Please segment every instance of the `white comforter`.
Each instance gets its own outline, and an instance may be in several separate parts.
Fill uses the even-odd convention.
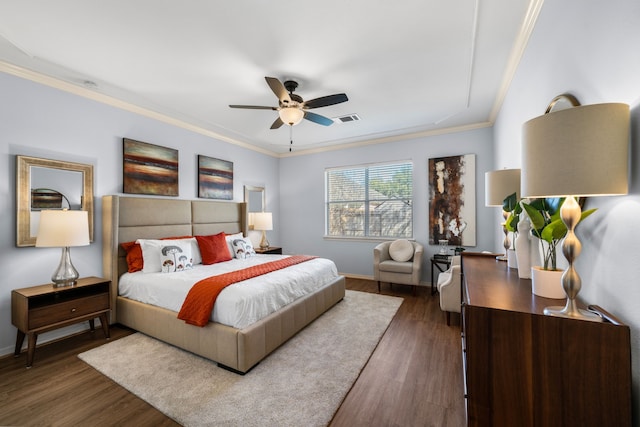
[[[219,295],[213,309],[211,320],[240,329],[246,327],[301,297],[310,293],[334,280],[338,275],[336,266],[330,259],[317,258],[228,286]],[[195,283],[207,277],[241,269],[287,257],[280,255],[257,255],[243,260],[238,259],[211,265],[197,265],[191,270],[173,273],[126,273],[119,279],[119,295],[141,302],[179,312],[189,290]]]

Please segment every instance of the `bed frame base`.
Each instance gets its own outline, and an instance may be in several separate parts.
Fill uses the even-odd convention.
[[[246,373],[261,360],[343,298],[345,294],[345,279],[341,276],[311,294],[301,298],[261,320],[243,329],[237,329],[212,321],[202,328],[190,325],[178,319],[175,312],[118,296],[118,278],[127,270],[126,255],[120,243],[142,238],[154,239],[172,236],[215,234],[222,231],[229,233],[242,232],[246,235],[248,231],[246,203],[220,201],[188,200],[136,197],[125,197],[115,195],[102,197],[103,237],[103,268],[105,278],[111,279],[111,323],[117,322],[145,334],[221,364],[238,373]]]

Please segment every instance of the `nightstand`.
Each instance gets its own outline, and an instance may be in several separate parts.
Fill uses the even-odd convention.
[[[27,367],[32,366],[38,334],[80,322],[89,320],[91,331],[95,330],[94,319],[99,317],[105,337],[109,338],[108,312],[110,311],[110,280],[95,277],[80,278],[74,286],[62,287],[56,287],[52,284],[43,285],[13,290],[11,306],[12,312],[12,324],[18,329],[14,354],[17,358],[21,351],[25,336],[28,336]]]
[[[259,247],[254,249],[257,254],[283,254],[282,249],[283,248],[279,247],[270,246],[270,247],[264,249]]]

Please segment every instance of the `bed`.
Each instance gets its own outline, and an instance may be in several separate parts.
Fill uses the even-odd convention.
[[[197,200],[183,200],[111,195],[102,197],[103,237],[103,275],[111,281],[111,323],[119,323],[173,345],[214,361],[226,368],[239,373],[245,373],[282,344],[342,299],[345,294],[345,277],[339,276],[320,288],[254,323],[241,329],[210,321],[204,328],[190,325],[178,319],[175,311],[139,302],[120,296],[118,290],[119,279],[127,270],[126,253],[119,244],[140,239],[158,239],[172,236],[205,235],[242,232],[248,235],[246,203]]]

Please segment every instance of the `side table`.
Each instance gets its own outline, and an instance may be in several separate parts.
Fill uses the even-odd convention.
[[[433,255],[430,260],[431,264],[431,296],[438,292],[435,286],[435,272],[436,268],[439,272],[443,272],[450,268],[451,264],[451,256],[448,255],[444,256],[439,256]]]
[[[95,330],[94,319],[99,317],[105,337],[109,338],[108,314],[110,310],[110,281],[99,277],[80,278],[74,286],[56,287],[52,284],[48,284],[12,290],[11,310],[12,324],[18,329],[14,354],[17,358],[21,351],[25,336],[28,336],[27,368],[32,366],[38,334],[55,329],[88,320],[91,330]]]
[[[271,246],[267,248],[258,248],[260,247],[254,248],[254,249],[257,254],[280,254],[280,256],[283,252],[281,247],[277,247]]]

